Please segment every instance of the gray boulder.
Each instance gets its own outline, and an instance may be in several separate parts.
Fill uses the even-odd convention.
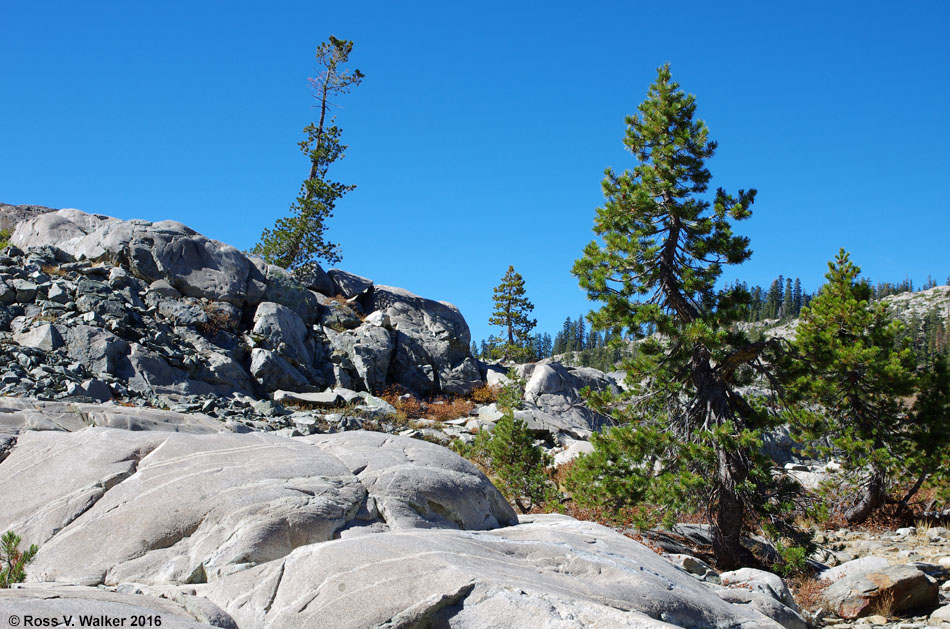
[[[747,606],[732,605],[642,545],[607,528],[561,516],[535,516],[516,526],[485,532],[443,530],[433,531],[395,531],[300,548],[284,558],[198,587],[198,591],[229,613],[240,625],[257,627],[326,626],[345,628],[380,627],[450,627],[469,628],[558,626],[634,627],[776,627],[780,625]]]
[[[534,432],[549,432],[553,435],[565,434],[575,439],[589,438],[590,434],[608,423],[609,418],[590,409],[579,392],[586,387],[594,391],[617,390],[613,381],[602,372],[593,368],[569,367],[556,363],[519,365],[517,370],[526,380],[522,418]]]
[[[347,299],[359,296],[365,293],[373,287],[373,283],[370,279],[345,271],[338,269],[330,269],[327,273],[337,288],[336,294],[341,294]]]
[[[16,302],[16,290],[5,281],[0,279],[0,304],[12,304]]]
[[[775,621],[787,629],[809,629],[810,625],[796,610],[783,604],[772,596],[759,590],[751,590],[743,588],[732,589],[724,588],[717,591],[720,597],[724,600],[734,604],[747,605]]]
[[[825,605],[839,617],[849,619],[863,617],[874,613],[875,607],[884,602],[894,612],[922,609],[930,610],[936,607],[938,602],[938,587],[935,580],[916,568],[908,565],[897,565],[844,577],[836,581],[824,591],[823,598]]]
[[[63,346],[64,341],[60,332],[55,325],[44,323],[32,328],[13,335],[13,340],[22,347],[28,347],[40,350],[46,352],[50,352]]]
[[[385,328],[372,325],[362,325],[354,330],[338,333],[331,329],[324,329],[332,350],[330,359],[338,368],[336,380],[342,384],[344,380],[355,386],[349,387],[369,392],[378,392],[385,388],[393,351],[395,345],[392,334]],[[339,369],[350,373],[339,374]]]
[[[420,297],[402,289],[386,286],[374,286],[370,310],[382,312],[389,316],[392,328],[395,332],[395,349],[390,375],[394,381],[420,394],[441,392],[457,394],[467,394],[482,382],[477,363],[470,355],[470,331],[463,317],[456,307],[446,302],[438,302]]]
[[[290,361],[299,365],[309,366],[313,360],[312,354],[309,349],[308,330],[302,319],[292,310],[280,304],[265,301],[258,305],[254,315],[254,325],[251,333],[264,339],[269,348]]]
[[[740,568],[740,569],[719,574],[722,585],[732,587],[739,587],[746,590],[760,592],[770,597],[793,610],[797,611],[798,609],[790,591],[782,578],[773,573],[753,568]]]
[[[192,601],[173,602],[164,598],[114,592],[91,587],[60,585],[31,585],[19,588],[0,590],[0,617],[7,619],[15,615],[25,622],[27,616],[37,619],[55,619],[62,623],[65,617],[72,617],[73,626],[79,626],[81,616],[89,621],[107,618],[127,621],[121,626],[129,626],[130,618],[141,618],[154,623],[158,618],[162,628],[183,629],[218,627],[229,629],[237,629],[237,625],[228,615],[205,599],[200,603],[195,596]],[[217,611],[208,615],[209,607],[213,607]],[[205,613],[195,613],[203,606]]]
[[[260,269],[266,279],[266,287],[262,300],[278,303],[292,309],[308,326],[316,321],[320,316],[321,310],[318,296],[295,279],[293,275],[278,266],[265,264],[258,258],[251,258],[252,262]]]
[[[41,548],[29,571],[29,579],[89,585],[123,583],[165,584],[202,582],[284,556],[297,547],[331,540],[343,531],[455,527],[479,530],[517,521],[501,495],[475,467],[449,451],[429,443],[373,433],[349,433],[294,440],[259,433],[202,435],[89,428],[74,433],[24,432],[0,467],[0,492],[7,498],[0,506],[0,528],[20,532],[25,544],[37,543]]]
[[[891,564],[888,560],[882,557],[874,556],[868,556],[849,561],[823,571],[819,574],[819,579],[831,582],[835,582],[843,578],[857,576],[870,572],[886,568]]]
[[[73,258],[81,260],[106,261],[127,266],[138,277],[148,282],[165,280],[184,295],[198,298],[202,297],[238,304],[259,302],[264,287],[262,275],[239,250],[201,235],[182,224],[172,221],[151,222],[139,220],[126,221],[69,209],[40,214],[18,223],[10,243],[22,249],[46,246],[57,247]]]
[[[330,435],[316,435],[304,437],[304,441],[333,454],[352,471],[373,498],[382,519],[391,529],[422,528],[457,528],[465,530],[481,530],[516,524],[518,519],[503,497],[472,464],[445,448],[420,440],[392,436],[381,433],[357,431]]]
[[[254,348],[251,353],[250,372],[253,378],[264,391],[275,391],[279,389],[300,390],[306,390],[312,386],[309,378],[286,360],[274,352],[260,348]]]
[[[66,346],[69,357],[80,364],[92,374],[115,374],[120,362],[127,354],[129,350],[129,344],[112,333],[99,327],[84,325],[76,325],[68,329],[66,333]]]
[[[308,289],[327,296],[331,296],[336,294],[336,286],[331,278],[318,263],[312,262],[308,268],[302,272],[300,279],[301,283]]]

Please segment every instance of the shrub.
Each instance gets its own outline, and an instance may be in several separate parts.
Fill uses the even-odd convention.
[[[473,403],[462,398],[455,398],[450,400],[444,399],[434,400],[428,404],[424,414],[425,417],[439,421],[444,421],[467,416],[474,406]]]
[[[11,236],[11,232],[6,229],[0,229],[0,249],[4,248],[9,244],[9,240]]]
[[[802,610],[810,612],[817,612],[823,605],[823,596],[824,592],[830,584],[830,582],[818,579],[812,576],[800,575],[789,581],[789,586],[795,601]]]
[[[199,331],[208,336],[213,336],[221,331],[234,332],[237,327],[237,323],[224,308],[213,302],[202,302],[201,307],[207,317],[207,321],[198,324]]]
[[[501,387],[486,385],[482,385],[477,387],[471,392],[470,397],[475,404],[486,405],[497,401]]]
[[[18,549],[21,538],[12,531],[7,531],[0,539],[0,588],[6,588],[15,583],[22,583],[25,579],[25,566],[32,561],[38,550],[37,545],[31,545],[27,551],[23,552]]]

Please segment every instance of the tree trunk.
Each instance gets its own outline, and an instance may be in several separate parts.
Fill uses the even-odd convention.
[[[745,478],[745,470],[737,453],[719,451],[719,475],[717,491],[718,497],[715,512],[713,543],[713,551],[716,558],[717,566],[720,570],[731,570],[741,565],[741,534],[744,515],[744,504],[736,492],[736,484]]]
[[[876,508],[884,504],[885,498],[885,475],[884,471],[872,466],[871,476],[868,481],[866,489],[864,494],[857,504],[844,514],[845,519],[852,524],[863,523]]]

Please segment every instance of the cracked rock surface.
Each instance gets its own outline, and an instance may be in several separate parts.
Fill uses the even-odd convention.
[[[24,544],[37,543],[41,548],[29,571],[31,580],[97,585],[130,582],[153,584],[200,582],[283,557],[297,547],[334,539],[346,527],[378,525],[373,530],[446,527],[485,528],[516,522],[514,514],[494,487],[470,464],[439,446],[406,438],[355,433],[324,436],[319,445],[262,433],[201,435],[88,428],[74,432],[23,432],[0,467],[1,529],[18,531]],[[368,483],[342,459],[360,455],[347,452],[352,442],[355,449],[372,447],[381,457],[376,461],[360,465]],[[454,459],[444,470],[436,464],[439,458]]]
[[[669,627],[777,627],[781,626],[747,607],[732,605],[639,543],[602,526],[562,516],[525,517],[521,525],[483,532],[443,530],[396,532],[299,548],[285,558],[221,579],[200,588],[199,592],[226,610],[242,626],[267,627],[310,626],[357,627],[414,627],[418,626],[473,627],[528,626]]]

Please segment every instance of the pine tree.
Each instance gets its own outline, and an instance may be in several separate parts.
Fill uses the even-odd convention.
[[[510,265],[501,284],[494,288],[493,293],[494,310],[489,320],[490,325],[504,327],[506,336],[501,339],[496,347],[503,360],[529,360],[531,356],[531,332],[536,325],[536,320],[527,318],[535,306],[527,299],[522,276]]]
[[[901,322],[889,318],[884,303],[868,304],[873,292],[869,284],[859,280],[860,268],[852,263],[847,252],[841,249],[835,261],[829,263],[828,281],[801,315],[794,346],[798,356],[789,372],[795,376],[788,388],[800,398],[818,405],[820,412],[802,414],[805,438],[829,440],[830,446],[818,448],[824,454],[838,457],[848,471],[862,476],[862,490],[844,514],[849,522],[862,522],[885,501],[888,477],[901,467],[901,455],[896,451],[906,427],[906,412],[900,398],[911,393],[913,385],[913,353],[898,342],[902,327]]]
[[[770,462],[760,455],[760,431],[775,422],[739,391],[754,371],[768,368],[758,358],[770,344],[750,342],[731,325],[745,315],[750,295],[740,288],[721,292],[714,288],[725,264],[739,264],[751,256],[748,239],[733,233],[732,222],[748,218],[756,191],[741,191],[734,197],[719,188],[711,203],[704,197],[711,175],[705,164],[717,147],[708,137],[706,124],[694,118],[696,103],[672,81],[668,65],[658,69],[658,77],[636,115],[628,116],[625,144],[638,160],[635,169],[618,174],[608,168],[603,184],[606,203],[596,211],[594,230],[600,240],[591,242],[572,269],[589,298],[602,304],[588,318],[597,329],[625,330],[640,338],[652,328],[660,334],[642,341],[637,357],[625,364],[632,389],[622,404],[608,395],[591,396],[590,402],[627,426],[617,431],[607,431],[596,441],[593,455],[580,459],[570,480],[580,500],[609,505],[656,501],[670,514],[682,508],[709,506],[714,529],[714,550],[719,566],[726,569],[741,562],[740,536],[754,512],[767,515],[784,531],[791,531],[777,501]],[[604,453],[613,446],[632,465],[620,466],[616,454]]]
[[[946,355],[936,355],[919,378],[918,394],[912,409],[912,421],[909,428],[910,461],[904,466],[915,473],[916,480],[900,501],[900,510],[905,509],[908,503],[928,479],[933,475],[940,476],[944,488],[950,479],[950,371]]]
[[[332,217],[336,202],[355,187],[328,179],[329,166],[342,157],[347,147],[340,142],[342,131],[327,114],[335,96],[346,94],[365,77],[359,69],[351,71],[345,68],[354,43],[331,36],[328,42],[321,43],[315,52],[320,74],[310,80],[320,112],[319,121],[304,128],[305,139],[299,143],[300,150],[310,159],[310,171],[294,204],[290,204],[291,215],[277,220],[273,229],[264,229],[259,242],[250,252],[262,256],[267,262],[290,270],[299,276],[306,275],[320,258],[334,264],[341,260],[340,246],[325,240],[326,220]]]
[[[794,299],[793,286],[791,278],[786,278],[785,283],[785,287],[783,296],[782,317],[786,319],[795,316],[794,307]]]
[[[793,289],[793,310],[792,315],[797,316],[799,315],[803,306],[803,297],[800,279],[796,277]]]

